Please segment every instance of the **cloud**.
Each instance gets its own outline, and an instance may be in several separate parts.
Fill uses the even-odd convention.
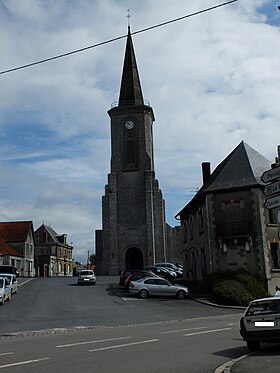
[[[277,100],[280,85],[279,12],[269,0],[247,0],[133,36],[143,93],[153,108],[156,119],[154,126],[154,146],[156,173],[166,202],[167,220],[172,225],[178,224],[173,217],[193,195],[195,189],[201,185],[201,162],[210,161],[213,169],[243,140],[273,162],[276,152],[280,112]],[[125,38],[116,42],[33,67],[1,75],[0,110],[0,167],[1,177],[0,220],[33,220],[36,229],[44,221],[49,222],[59,234],[66,233],[77,249],[77,258],[87,258],[87,251],[94,252],[94,230],[101,227],[101,199],[110,169],[110,121],[107,113],[111,104],[118,99],[125,44]],[[24,1],[1,1],[0,12],[1,71],[111,39],[126,34],[127,23],[126,16],[129,8],[132,32],[219,4],[216,0],[198,0],[191,2],[160,0],[126,1],[120,0],[76,1]]]

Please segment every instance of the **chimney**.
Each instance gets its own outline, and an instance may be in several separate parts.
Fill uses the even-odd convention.
[[[209,162],[203,162],[202,165],[202,171],[203,185],[206,182],[211,175],[211,163]]]

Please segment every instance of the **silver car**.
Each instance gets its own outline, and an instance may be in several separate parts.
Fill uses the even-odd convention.
[[[0,305],[4,305],[4,304],[6,300],[10,301],[11,299],[11,287],[9,279],[8,279],[4,277],[0,277]]]
[[[96,284],[96,277],[93,271],[91,270],[81,270],[78,277],[78,285],[86,284],[91,285],[91,284],[94,285]]]
[[[11,293],[14,294],[18,293],[19,286],[17,278],[15,274],[1,273],[0,272],[0,277],[4,277],[9,279],[11,287]]]
[[[257,351],[260,347],[260,343],[280,343],[280,297],[271,297],[267,298],[264,298],[251,301],[240,321],[240,333],[247,345],[250,351]]]
[[[175,296],[179,299],[184,299],[189,293],[189,289],[184,286],[171,283],[165,279],[157,277],[147,277],[137,281],[132,281],[130,284],[129,291],[131,294],[138,295],[142,298],[146,298],[150,295],[163,296]]]

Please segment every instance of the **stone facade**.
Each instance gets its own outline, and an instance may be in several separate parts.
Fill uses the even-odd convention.
[[[194,281],[202,281],[207,273],[230,270],[244,269],[262,278],[266,281],[269,292],[273,293],[275,286],[280,284],[280,264],[278,226],[276,218],[276,210],[273,214],[264,207],[265,198],[263,182],[261,180],[262,173],[270,168],[270,162],[246,144],[242,142],[216,169],[213,174],[209,173],[204,180],[203,186],[191,202],[182,209],[179,214],[183,231],[183,255],[185,278]]]
[[[35,264],[36,268],[37,276],[45,277],[64,276],[72,276],[73,272],[73,264],[72,255],[73,247],[67,243],[67,234],[58,235],[50,226],[43,224],[35,231],[36,242],[35,255]]]

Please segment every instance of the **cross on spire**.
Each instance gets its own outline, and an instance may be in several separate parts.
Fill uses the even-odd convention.
[[[130,17],[131,19],[130,11],[131,10],[127,9],[127,15],[128,23],[128,27],[130,27]]]

